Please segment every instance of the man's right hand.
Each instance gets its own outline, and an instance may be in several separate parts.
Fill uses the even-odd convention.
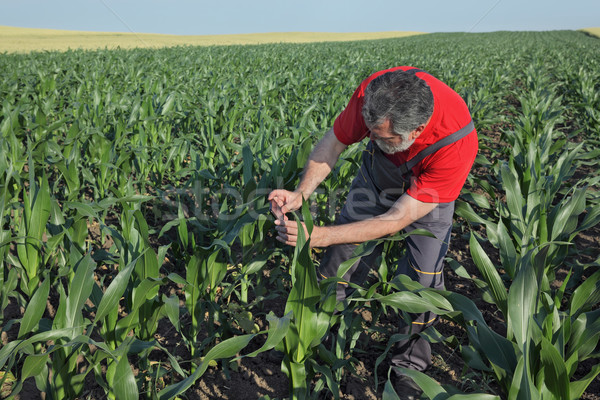
[[[302,197],[301,193],[297,192],[293,192],[281,189],[276,189],[278,190],[274,190],[269,194],[268,199],[271,203],[271,210],[274,215],[277,219],[284,220],[288,219],[285,214],[291,211],[294,211],[298,209],[302,206]]]

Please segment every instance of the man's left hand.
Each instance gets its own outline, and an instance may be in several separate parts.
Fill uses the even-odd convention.
[[[276,227],[277,235],[276,239],[281,242],[289,245],[296,246],[298,238],[298,226],[296,221],[288,220],[276,219],[275,222]],[[307,229],[305,224],[302,222],[300,223],[304,230],[305,237],[308,238],[309,237]],[[311,238],[314,238],[315,231],[319,228],[315,226],[313,228],[313,234]],[[311,239],[311,241],[311,247],[317,247],[317,243],[313,243]]]

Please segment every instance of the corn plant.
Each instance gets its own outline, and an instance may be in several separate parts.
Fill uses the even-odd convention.
[[[289,329],[280,347],[284,354],[282,369],[290,379],[290,394],[292,399],[303,399],[311,397],[309,382],[311,375],[311,358],[315,355],[316,349],[329,327],[329,323],[335,307],[335,286],[328,282],[321,287],[317,281],[316,270],[310,255],[310,241],[304,236],[304,228],[298,220],[299,236],[291,266],[292,287],[286,303],[285,313],[292,315]],[[302,210],[309,236],[312,231],[313,226],[307,202],[303,201]],[[333,395],[337,398],[337,387],[329,375],[330,387]]]

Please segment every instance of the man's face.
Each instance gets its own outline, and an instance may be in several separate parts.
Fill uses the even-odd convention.
[[[406,150],[414,143],[415,139],[410,140],[410,133],[398,134],[392,132],[390,120],[386,120],[385,122],[378,126],[371,128],[371,139],[375,141],[382,151],[388,154],[392,154]]]

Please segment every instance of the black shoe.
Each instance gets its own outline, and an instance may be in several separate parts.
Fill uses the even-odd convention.
[[[421,398],[422,391],[418,385],[411,378],[406,375],[400,374],[394,374],[391,379],[392,379],[392,384],[394,389],[401,400],[416,400]]]

